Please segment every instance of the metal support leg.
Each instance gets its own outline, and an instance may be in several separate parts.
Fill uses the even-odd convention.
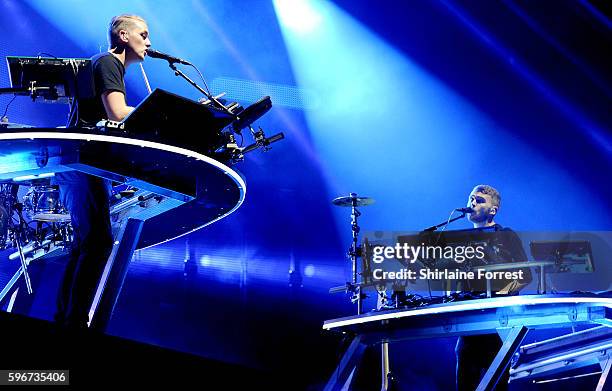
[[[523,326],[513,327],[504,341],[502,346],[477,388],[477,391],[489,391],[494,389],[502,374],[508,366],[512,357],[518,348],[528,331],[527,327]]]
[[[60,246],[56,246],[50,239],[45,239],[42,243],[40,247],[31,245],[25,246],[27,247],[20,246],[19,251],[9,255],[9,260],[13,260],[18,258],[22,261],[22,265],[25,260],[27,266],[40,257],[41,257],[63,248]],[[2,289],[0,292],[0,304],[3,301],[24,273],[24,268],[21,266],[15,273]],[[30,281],[29,273],[26,282]],[[33,288],[31,288],[31,293],[33,292]]]
[[[388,391],[390,386],[389,381],[390,374],[389,351],[389,342],[382,342],[381,347],[381,362],[382,374],[381,372],[382,378],[381,391]]]
[[[18,280],[23,274],[25,280],[27,289],[29,294],[32,294],[33,292],[31,281],[27,272],[27,267],[28,263],[25,257],[20,244],[18,245],[19,253],[19,257],[21,261],[21,266],[15,273],[0,292],[0,302],[2,302],[18,281]]]
[[[5,286],[0,292],[0,303],[5,299],[8,293],[10,293],[10,292],[17,282],[19,278],[23,273],[23,271],[21,267],[15,272],[13,276]]]
[[[90,327],[104,332],[111,317],[118,297],[122,288],[132,256],[138,243],[144,222],[140,220],[130,218],[122,224],[115,240],[113,248],[97,290],[90,312]]]
[[[323,391],[339,391],[346,384],[362,357],[367,346],[361,342],[361,336],[356,336],[353,340],[343,356],[338,366],[330,378]]]
[[[603,363],[603,367],[601,376],[600,376],[596,389],[596,391],[612,390],[612,382],[608,381],[608,377],[611,371],[612,363],[612,357],[608,357],[608,359]]]
[[[15,240],[16,247],[18,248],[20,261],[21,261],[21,268],[23,272],[24,277],[28,293],[32,295],[33,291],[30,278],[27,269],[27,260],[26,260],[24,255],[22,246],[18,237]]]

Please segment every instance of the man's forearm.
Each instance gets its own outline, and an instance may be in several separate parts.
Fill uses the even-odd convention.
[[[125,107],[121,109],[117,111],[119,112],[109,115],[109,119],[113,121],[119,122],[123,120],[126,117],[133,111],[134,107],[128,106],[123,106]]]

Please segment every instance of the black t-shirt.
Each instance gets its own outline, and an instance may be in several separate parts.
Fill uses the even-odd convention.
[[[473,232],[485,234],[481,236],[485,244],[485,252],[484,262],[479,262],[471,266],[478,266],[488,264],[506,263],[515,262],[524,262],[528,260],[527,256],[523,248],[522,242],[518,235],[511,228],[505,228],[498,224],[494,226],[474,229]],[[465,289],[474,292],[482,292],[486,291],[486,279],[476,280],[467,281]],[[532,276],[529,268],[517,269],[502,270],[513,272],[523,270],[523,278],[516,281],[522,284],[529,284],[532,280]],[[504,288],[514,280],[507,279],[497,279],[492,281],[492,291],[497,292]],[[518,291],[511,291],[510,293],[518,293]]]
[[[101,97],[104,92],[111,91],[119,91],[126,95],[124,79],[125,72],[125,68],[121,61],[109,52],[105,52],[92,57],[91,59],[92,73],[95,96],[81,99],[78,102],[78,126],[93,126],[101,120],[108,118]]]

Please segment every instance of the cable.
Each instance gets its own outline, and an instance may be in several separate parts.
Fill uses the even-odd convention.
[[[58,57],[57,57],[52,54],[51,54],[44,52],[39,52],[37,55],[37,57],[41,57],[41,55],[45,55],[55,58],[53,59],[58,59]]]
[[[78,100],[74,100],[71,98],[69,98],[69,106],[70,110],[68,116],[68,122],[66,126],[68,128],[72,127],[77,126],[78,122]]]
[[[179,70],[174,64],[175,63],[170,62],[170,68],[174,70],[176,76],[181,76],[200,91],[204,93],[209,100],[214,103],[213,107],[222,111],[232,117],[237,118],[236,114],[232,112],[223,104],[215,97],[211,93],[207,83],[202,74],[196,66],[192,64],[187,64],[194,68],[202,80],[204,84],[205,90],[204,90],[188,77],[187,77],[185,73]]]
[[[450,214],[445,225],[444,226],[440,231],[435,243],[437,245],[443,233],[450,223],[450,221],[452,217],[455,212],[455,210],[453,210]]]
[[[4,112],[2,116],[0,116],[0,122],[2,122],[6,116],[6,115],[8,111],[9,107],[13,101],[14,101],[17,96],[16,93],[11,100],[8,103],[5,108]]]
[[[211,93],[206,81],[203,76],[202,74],[196,66],[192,64],[189,65],[194,68],[203,82],[206,90],[208,93],[208,94],[212,96],[212,93]]]
[[[73,59],[69,59],[69,63],[71,67],[73,73],[74,81],[74,85],[75,91],[73,91],[74,97],[74,101],[72,97],[70,97],[68,102],[69,106],[68,121],[66,125],[67,128],[77,125],[78,119],[78,98],[77,100],[78,92],[78,71],[79,73],[77,62]]]

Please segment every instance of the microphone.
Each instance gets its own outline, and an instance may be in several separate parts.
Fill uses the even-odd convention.
[[[472,213],[474,210],[470,207],[466,207],[462,208],[459,208],[455,209],[455,211],[463,213]]]
[[[187,61],[158,51],[150,48],[149,47],[146,51],[147,55],[153,58],[163,59],[167,61],[172,64],[173,63],[178,63],[186,65],[192,65],[191,63]]]

